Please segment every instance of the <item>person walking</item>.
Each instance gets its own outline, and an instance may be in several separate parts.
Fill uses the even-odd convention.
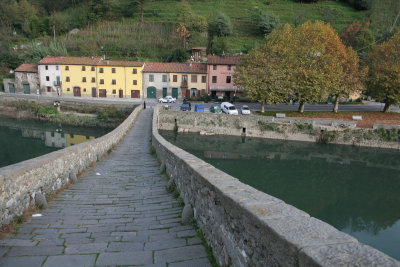
[[[146,109],[146,102],[144,100],[143,105],[143,109]]]

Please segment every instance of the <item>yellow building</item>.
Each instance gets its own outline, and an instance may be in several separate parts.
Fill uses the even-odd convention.
[[[97,73],[99,94],[98,95],[99,97],[126,98],[140,98],[143,96],[142,91],[142,76],[143,64],[142,62],[126,61],[104,60],[100,60],[97,65]]]
[[[140,98],[142,95],[142,78],[143,62],[103,60],[101,57],[64,57],[61,64],[62,77],[63,81],[62,85],[64,96],[86,97],[129,98]]]

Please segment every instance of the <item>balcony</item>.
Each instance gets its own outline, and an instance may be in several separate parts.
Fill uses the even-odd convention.
[[[181,86],[181,88],[187,88],[188,86],[188,82],[189,81],[186,80],[182,81]]]
[[[55,86],[61,86],[61,81],[54,81],[53,84]]]

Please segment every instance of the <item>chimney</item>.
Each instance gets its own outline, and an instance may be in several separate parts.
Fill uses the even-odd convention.
[[[192,63],[191,61],[189,65],[190,67],[191,69],[192,67]]]
[[[225,52],[223,50],[222,57],[225,57]]]
[[[110,63],[109,59],[108,61],[107,59],[107,65],[111,64]]]

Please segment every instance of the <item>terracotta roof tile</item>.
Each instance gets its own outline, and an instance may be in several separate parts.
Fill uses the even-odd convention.
[[[96,65],[103,59],[100,57],[64,57],[61,62],[62,65]]]
[[[206,64],[198,63],[170,63],[150,62],[146,62],[144,67],[143,72],[166,73],[207,73]]]
[[[115,60],[105,60],[101,59],[97,64],[97,65],[102,66],[117,66],[134,67],[142,67],[144,64],[144,62],[131,61]]]
[[[37,73],[38,71],[38,66],[37,64],[33,64],[23,63],[23,64],[19,66],[19,67],[15,69],[15,72],[30,72]]]
[[[46,57],[41,60],[40,60],[38,64],[41,65],[60,65],[64,58],[65,58],[64,56],[50,57],[48,56]]]
[[[236,65],[241,63],[242,57],[243,56],[222,56],[212,55],[208,55],[207,62],[207,64],[214,65]]]

